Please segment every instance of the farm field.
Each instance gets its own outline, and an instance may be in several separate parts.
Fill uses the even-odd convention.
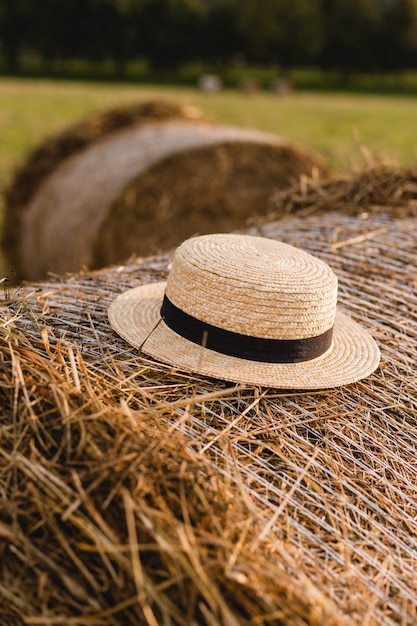
[[[196,89],[180,87],[152,86],[112,83],[75,82],[2,78],[0,82],[0,217],[3,206],[2,192],[10,180],[15,167],[23,160],[30,149],[39,144],[45,137],[62,129],[95,111],[117,105],[162,98],[198,107],[212,122],[228,124],[268,131],[285,137],[290,141],[320,153],[338,173],[347,173],[360,169],[373,160],[391,160],[405,165],[414,163],[417,155],[417,114],[416,97],[406,96],[311,92],[301,91],[282,96],[278,96],[265,91],[250,95],[234,90],[225,90],[216,94],[205,94]]]
[[[0,187],[7,183],[13,169],[31,148],[48,135],[94,111],[115,105],[153,98],[168,98],[184,104],[194,105],[215,122],[255,128],[276,133],[319,152],[339,171],[344,172],[363,167],[369,159],[389,159],[405,164],[413,163],[417,156],[417,97],[407,96],[296,92],[282,97],[265,92],[249,95],[232,90],[210,95],[201,93],[197,89],[166,87],[18,79],[0,79]]]

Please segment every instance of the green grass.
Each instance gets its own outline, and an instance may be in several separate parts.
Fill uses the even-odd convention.
[[[197,89],[130,85],[38,80],[0,79],[0,187],[4,186],[10,178],[12,170],[25,156],[30,148],[38,144],[46,136],[96,110],[118,104],[153,98],[166,97],[187,104],[196,105],[215,122],[255,128],[273,132],[285,136],[290,140],[318,151],[339,171],[344,172],[364,166],[368,154],[374,159],[388,159],[407,164],[414,162],[417,154],[417,114],[416,97],[409,96],[350,94],[299,91],[284,97],[275,96],[265,91],[249,97],[235,90],[227,90],[215,95],[202,94]]]

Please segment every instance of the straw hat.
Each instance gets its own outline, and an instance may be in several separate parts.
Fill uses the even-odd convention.
[[[144,285],[124,292],[113,301],[108,310],[109,319],[113,329],[132,345],[142,349],[144,353],[181,369],[231,381],[285,389],[313,389],[337,387],[366,377],[378,367],[380,356],[376,342],[364,329],[336,307],[337,295],[337,278],[329,266],[315,257],[292,246],[266,238],[234,234],[217,234],[197,237],[187,240],[177,248],[167,282]]]

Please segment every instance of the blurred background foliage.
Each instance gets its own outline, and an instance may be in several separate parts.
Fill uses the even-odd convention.
[[[370,73],[375,75],[416,69],[417,65],[417,0],[290,0],[166,0],[47,0],[0,0],[0,72],[11,75],[21,74],[52,76],[114,77],[144,79],[173,76],[186,64],[226,74],[230,69],[256,65],[272,68],[279,75],[289,76],[296,68],[313,68],[332,74],[335,81],[346,84],[353,73]]]

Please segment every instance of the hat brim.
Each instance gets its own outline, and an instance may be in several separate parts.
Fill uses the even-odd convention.
[[[109,320],[113,329],[130,344],[142,350],[144,354],[188,372],[194,372],[229,381],[283,389],[322,389],[336,387],[355,382],[368,376],[378,367],[380,359],[380,351],[374,339],[364,328],[338,309],[336,314],[332,344],[329,350],[318,358],[300,363],[272,363],[258,362],[224,355],[193,343],[174,332],[161,320],[160,309],[166,285],[165,281],[133,288],[117,296],[108,309]]]

